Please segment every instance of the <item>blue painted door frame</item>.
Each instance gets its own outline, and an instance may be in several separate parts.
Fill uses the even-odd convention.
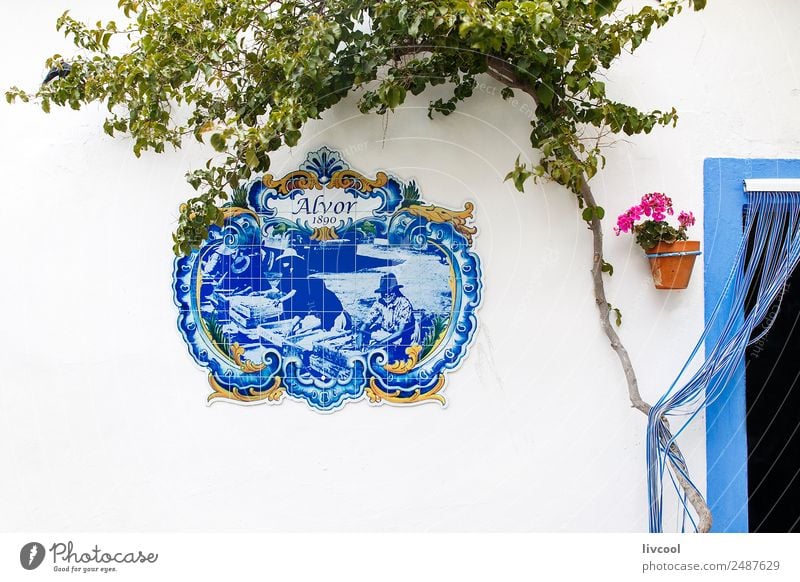
[[[718,301],[730,274],[742,237],[742,214],[746,199],[742,180],[754,178],[772,179],[781,178],[800,178],[800,160],[774,159],[709,158],[704,161],[704,191],[705,319],[707,323]],[[708,500],[714,517],[713,532],[748,532],[748,509],[745,368],[743,361],[721,397],[708,407],[706,419],[707,443],[707,488]],[[719,329],[710,329],[705,346],[713,346],[719,338]]]

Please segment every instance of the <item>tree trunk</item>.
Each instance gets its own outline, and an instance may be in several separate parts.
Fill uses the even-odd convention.
[[[602,221],[594,215],[590,223],[593,239],[592,275],[595,299],[599,313],[601,326],[619,360],[626,379],[629,399],[632,407],[647,415],[652,407],[641,398],[637,380],[630,357],[611,322],[611,307],[606,297],[602,268],[604,263]],[[712,524],[712,515],[709,507],[702,495],[682,474],[670,458],[672,472],[698,516],[697,531],[703,533],[709,532]],[[488,57],[488,74],[509,87],[519,89],[530,95],[538,107],[538,98],[533,88],[520,82],[512,65],[494,57]],[[581,195],[588,206],[596,208],[597,204],[587,179],[583,175],[580,186]],[[670,449],[680,457],[680,450],[674,441]],[[663,417],[659,420],[669,432],[668,423]]]

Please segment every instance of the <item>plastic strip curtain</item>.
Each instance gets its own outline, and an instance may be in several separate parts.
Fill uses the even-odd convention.
[[[650,411],[647,426],[647,449],[649,513],[649,528],[651,532],[662,532],[665,476],[681,503],[678,526],[682,532],[690,526],[696,531],[696,520],[678,480],[678,474],[693,488],[684,457],[673,445],[676,439],[706,406],[722,395],[739,367],[743,364],[747,347],[765,335],[771,322],[753,338],[754,330],[759,329],[776,299],[781,295],[787,280],[800,260],[800,193],[754,192],[749,194],[749,203],[745,210],[744,231],[734,267],[702,335],[677,378]],[[711,329],[721,330],[715,345],[707,345],[705,359],[697,366],[699,355]],[[679,418],[682,423],[673,434],[670,427],[670,418]]]

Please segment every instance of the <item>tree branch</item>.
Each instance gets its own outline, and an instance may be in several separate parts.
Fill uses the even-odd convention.
[[[652,406],[643,400],[640,394],[637,380],[630,357],[611,322],[611,307],[606,297],[602,268],[604,261],[602,221],[594,215],[590,223],[593,239],[592,277],[596,304],[599,312],[601,326],[619,360],[625,375],[631,406],[648,416]],[[712,524],[712,515],[707,503],[698,490],[687,480],[670,457],[670,464],[676,478],[699,518],[697,526],[698,532],[704,533],[709,532]],[[531,96],[537,106],[539,105],[538,97],[531,86],[521,81],[512,64],[490,55],[487,59],[488,68],[487,72],[491,77],[512,88],[519,89]],[[591,207],[597,207],[596,200],[586,177],[581,175],[580,193],[587,205]],[[681,457],[679,446],[673,441],[670,448],[676,456]],[[667,420],[663,416],[660,420],[671,436]],[[573,151],[572,156],[577,160],[577,155]]]

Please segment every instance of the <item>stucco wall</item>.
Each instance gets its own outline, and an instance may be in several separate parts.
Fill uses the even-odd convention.
[[[502,180],[517,155],[529,159],[529,100],[503,102],[494,82],[485,77],[476,96],[450,117],[426,118],[427,97],[413,99],[389,118],[359,115],[351,98],[308,127],[299,145],[274,157],[273,174],[293,169],[309,150],[325,144],[342,152],[354,168],[370,173],[383,168],[418,181],[425,198],[454,208],[474,199],[479,233],[474,247],[483,260],[485,293],[477,338],[464,365],[450,376],[446,410],[433,404],[402,409],[353,404],[332,415],[319,415],[299,403],[247,408],[223,403],[207,406],[206,374],[194,365],[177,330],[171,292],[171,236],[180,202],[190,193],[183,172],[204,162],[210,150],[192,142],[180,152],[134,158],[127,139],[111,139],[101,131],[102,107],[45,114],[33,106],[0,104],[3,242],[0,252],[2,323],[0,346],[0,527],[4,530],[433,530],[644,531],[647,527],[644,454],[645,417],[629,407],[622,372],[599,328],[589,275],[591,240],[571,195],[552,185],[530,185],[523,196]],[[800,54],[800,40],[793,32],[800,8],[788,0],[711,2],[706,12],[682,15],[609,74],[612,95],[645,108],[677,106],[681,116],[678,127],[618,141],[608,152],[608,166],[592,182],[607,213],[607,251],[616,273],[606,284],[612,302],[623,309],[622,337],[631,352],[645,398],[653,401],[669,384],[701,332],[703,321],[702,261],[690,288],[682,292],[655,291],[641,249],[611,233],[613,218],[646,191],[669,193],[679,208],[693,209],[702,222],[702,163],[707,156],[792,157],[800,155],[800,82],[793,57]],[[52,52],[73,52],[52,25],[69,0],[45,0],[5,7],[0,29],[0,85],[34,87],[43,76],[42,63]],[[681,441],[698,484],[705,485],[703,419]],[[73,1],[73,15],[93,20],[114,15],[116,1]]]

